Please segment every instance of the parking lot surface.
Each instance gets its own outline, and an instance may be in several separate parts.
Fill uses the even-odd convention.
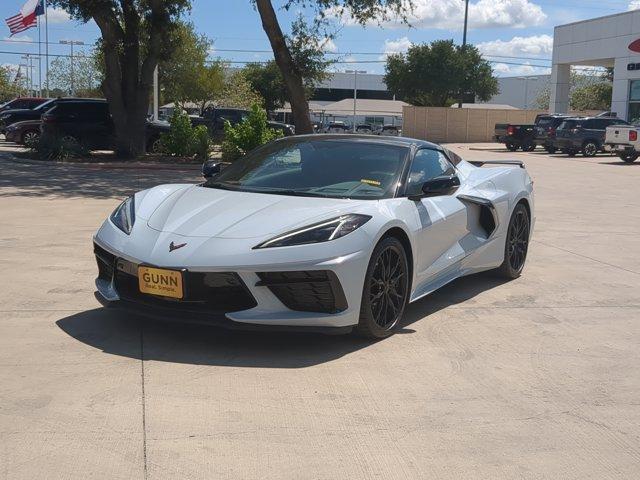
[[[123,196],[158,183],[199,180],[197,170],[118,169],[105,166],[57,165],[0,159],[0,478],[5,479],[347,479],[474,479],[478,478],[577,479],[638,478],[640,463],[640,161],[628,166],[610,155],[588,159],[541,153],[508,153],[497,144],[451,146],[466,159],[523,159],[536,184],[537,222],[525,272],[520,279],[505,283],[485,274],[459,280],[409,307],[403,331],[388,339],[375,343],[348,336],[232,332],[193,326],[160,324],[101,309],[93,295],[96,269],[90,237]]]

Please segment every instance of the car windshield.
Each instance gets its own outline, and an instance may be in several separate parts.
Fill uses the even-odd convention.
[[[537,126],[541,127],[545,127],[551,125],[553,122],[553,117],[540,117],[537,123]]]
[[[338,198],[373,199],[393,197],[409,147],[370,142],[335,139],[318,139],[295,142],[275,142],[252,152],[234,163],[219,174],[206,182],[203,186],[213,188],[299,196],[312,196]]]
[[[562,124],[557,128],[560,130],[572,129],[577,127],[578,125],[578,121],[576,120],[566,120],[562,122]]]

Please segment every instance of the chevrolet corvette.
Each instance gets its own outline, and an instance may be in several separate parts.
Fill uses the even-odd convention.
[[[467,162],[444,147],[411,138],[329,134],[281,138],[256,149],[225,168],[212,160],[203,166],[204,182],[199,184],[167,184],[141,191],[122,201],[93,237],[98,268],[96,297],[104,306],[120,308],[157,319],[211,324],[230,328],[289,329],[342,333],[353,330],[372,338],[385,338],[400,327],[407,304],[419,300],[457,278],[489,269],[510,280],[522,275],[534,221],[533,183],[521,161]]]

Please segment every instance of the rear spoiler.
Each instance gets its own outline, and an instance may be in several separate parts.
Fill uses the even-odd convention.
[[[511,165],[518,166],[524,169],[525,167],[524,162],[517,160],[486,160],[484,161],[469,161],[467,162],[477,167],[481,167],[487,164],[496,165]]]

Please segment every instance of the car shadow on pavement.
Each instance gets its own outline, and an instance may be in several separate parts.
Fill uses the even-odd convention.
[[[109,354],[138,359],[198,365],[259,368],[302,368],[328,362],[372,345],[377,342],[352,335],[331,336],[319,334],[297,333],[235,331],[206,326],[176,323],[158,323],[116,310],[98,308],[69,316],[56,322],[59,328],[75,339]],[[466,301],[485,291],[503,284],[505,280],[495,278],[487,274],[479,274],[457,280],[431,295],[408,306],[400,333],[409,334],[415,332],[408,326],[419,321],[429,322],[427,316],[453,305]]]
[[[87,165],[65,164],[44,161],[24,163],[10,161],[3,163],[0,172],[0,196],[40,197],[50,195],[67,197],[120,198],[150,187],[165,183],[195,183],[201,180],[197,167],[190,166],[176,170],[169,170],[160,165],[156,169],[120,168]]]
[[[605,162],[597,162],[601,165],[605,165],[624,166],[640,166],[640,161],[636,162],[628,163],[621,160],[617,161]]]

